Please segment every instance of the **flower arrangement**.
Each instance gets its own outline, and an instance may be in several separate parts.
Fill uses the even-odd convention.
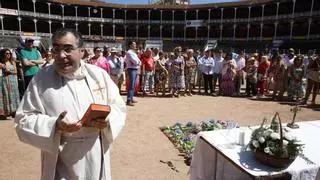
[[[180,123],[177,123],[172,126],[161,127],[160,129],[169,139],[179,151],[184,158],[187,165],[190,165],[195,144],[196,138],[197,133],[201,131],[209,131],[223,129],[229,129],[239,127],[239,126],[231,121],[213,120],[212,118],[211,120],[199,122],[188,122],[184,124]]]
[[[260,127],[253,131],[249,145],[257,160],[263,163],[271,166],[280,168],[284,168],[290,165],[298,155],[302,153],[303,145],[297,138],[293,136],[291,132],[287,129],[282,127],[280,118],[278,113],[276,113],[272,120],[270,127],[265,125],[266,119],[264,119]]]

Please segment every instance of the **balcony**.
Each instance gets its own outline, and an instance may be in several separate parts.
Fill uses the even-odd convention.
[[[61,20],[66,20],[75,21],[73,20],[82,21],[96,22],[105,23],[103,22],[110,23],[114,23],[116,24],[125,23],[125,19],[120,19],[104,18],[84,17],[78,16],[77,18],[74,16],[67,16],[55,15],[51,14],[51,15],[43,13],[35,13],[27,11],[19,11],[20,15],[23,16],[31,17],[35,18],[37,17],[43,19]],[[310,17],[310,12],[302,12],[300,13],[295,13],[293,16],[292,14],[278,15],[278,18],[276,15],[272,16],[256,17],[250,18],[250,22],[268,21],[283,20],[294,18],[306,17]],[[238,18],[236,19],[233,18],[229,19],[222,19],[222,23],[245,23],[249,21],[249,18]],[[185,20],[164,20],[163,19],[162,24],[185,24]],[[127,20],[126,23],[131,24],[149,24],[149,20]],[[212,19],[208,22],[212,24],[221,23],[221,19]],[[150,20],[150,24],[161,24],[161,20]],[[320,11],[313,11],[311,15],[312,16],[318,16],[320,15]]]

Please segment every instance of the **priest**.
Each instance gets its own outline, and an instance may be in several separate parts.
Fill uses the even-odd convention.
[[[110,151],[111,145],[125,124],[126,112],[126,107],[117,87],[106,72],[102,69],[96,66],[84,63],[81,59],[84,53],[83,40],[81,36],[77,31],[70,29],[63,28],[56,31],[52,38],[52,52],[55,60],[53,65],[43,68],[32,79],[27,89],[16,113],[15,122],[15,128],[20,140],[41,150],[41,156],[42,170],[41,180],[71,179],[111,179],[110,172]],[[107,118],[97,118],[90,121],[81,121],[82,118],[89,106],[94,103],[95,104],[109,105],[111,110]]]

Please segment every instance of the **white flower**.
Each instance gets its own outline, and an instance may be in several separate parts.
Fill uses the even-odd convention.
[[[266,137],[270,136],[270,134],[274,132],[273,131],[272,129],[268,129],[263,132],[263,136]]]
[[[265,147],[267,148],[264,148],[264,152],[267,154],[272,154],[272,153],[269,147]]]
[[[258,148],[259,146],[259,142],[255,140],[254,141],[253,139],[252,144],[255,148]]]
[[[283,140],[283,144],[284,146],[288,145],[289,142],[287,140]]]
[[[265,142],[265,138],[263,137],[259,137],[259,141],[261,144]]]
[[[281,139],[280,138],[280,134],[278,133],[273,132],[275,133],[271,133],[270,136],[273,140]]]
[[[290,141],[294,140],[294,137],[291,135],[293,134],[287,133],[284,135],[285,139],[288,139],[286,140]]]

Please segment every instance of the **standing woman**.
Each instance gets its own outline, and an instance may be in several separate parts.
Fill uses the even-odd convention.
[[[0,119],[4,118],[5,120],[6,114],[5,109],[6,99],[4,97],[4,72],[3,74],[5,66],[2,61],[2,59],[0,59]]]
[[[291,100],[292,100],[296,97],[297,100],[303,97],[305,93],[305,91],[302,80],[305,74],[305,68],[303,62],[303,58],[302,56],[298,56],[294,59],[294,63],[290,66],[289,70],[290,76],[290,84],[289,88],[291,89],[287,90],[291,92],[290,95],[292,95],[287,97]]]
[[[88,63],[91,64],[96,65],[101,68],[105,70],[106,72],[110,73],[110,69],[108,61],[102,54],[102,50],[99,47],[95,47],[94,50],[94,55],[93,57],[89,59]]]
[[[276,97],[278,100],[282,100],[285,89],[285,83],[284,83],[286,79],[286,72],[285,65],[284,61],[281,56],[276,56],[274,59],[274,61],[272,67],[274,83],[273,88],[273,100],[276,100]],[[278,90],[279,92],[278,96],[277,97]]]
[[[230,96],[234,95],[235,91],[235,87],[234,78],[236,73],[235,69],[236,67],[236,63],[234,59],[232,59],[232,55],[231,53],[227,53],[223,62],[222,69],[221,87],[221,95],[226,96]]]
[[[258,86],[257,88],[259,89],[259,93],[260,97],[264,98],[265,97],[264,95],[266,84],[267,76],[267,72],[270,64],[268,60],[268,57],[266,56],[262,56],[260,60],[259,59],[258,74],[258,82],[257,86]]]
[[[192,96],[192,90],[194,85],[195,79],[195,72],[197,65],[197,64],[193,56],[193,51],[192,49],[188,49],[187,52],[187,57],[185,59],[185,82],[186,84],[185,93],[187,93],[187,95]]]
[[[166,90],[166,88],[165,88],[168,75],[168,72],[165,66],[166,66],[166,61],[163,50],[162,52],[161,50],[159,53],[159,59],[155,60],[155,87],[156,95],[158,95],[160,89],[162,90],[162,94],[164,97]]]
[[[117,55],[118,52],[116,48],[112,47],[110,53],[111,53],[107,58],[109,64],[110,72],[110,76],[112,80],[113,80],[116,85],[118,85],[119,81],[120,76],[121,78],[122,70],[123,66],[121,60],[120,62],[120,58]]]
[[[3,61],[4,66],[5,64],[4,77],[5,84],[4,89],[4,98],[7,99],[5,106],[6,111],[7,115],[11,115],[14,116],[20,102],[20,98],[18,85],[17,72],[17,67],[15,62],[12,57],[12,55],[9,49],[5,49],[1,51],[1,58]]]
[[[184,68],[185,64],[184,61],[184,57],[182,56],[181,55],[182,48],[180,47],[176,47],[174,50],[174,59],[172,60],[171,69],[171,81],[172,93],[172,97],[180,97],[180,91],[183,89],[185,89],[185,83]]]
[[[169,94],[172,94],[172,86],[171,82],[172,74],[171,67],[173,60],[174,62],[175,56],[173,52],[170,52],[168,55],[168,59],[166,61],[166,68],[168,72],[167,80],[168,86],[168,90]]]
[[[306,104],[312,91],[313,91],[311,103],[313,105],[317,104],[315,103],[316,97],[319,91],[320,83],[320,57],[316,57],[316,59],[310,62],[309,63],[307,70],[308,68],[308,73],[307,77],[308,79],[307,84],[307,88],[305,98],[303,102],[305,104]]]
[[[40,67],[46,67],[53,64],[54,63],[54,59],[51,52],[52,51],[48,51],[45,58],[45,63]]]

